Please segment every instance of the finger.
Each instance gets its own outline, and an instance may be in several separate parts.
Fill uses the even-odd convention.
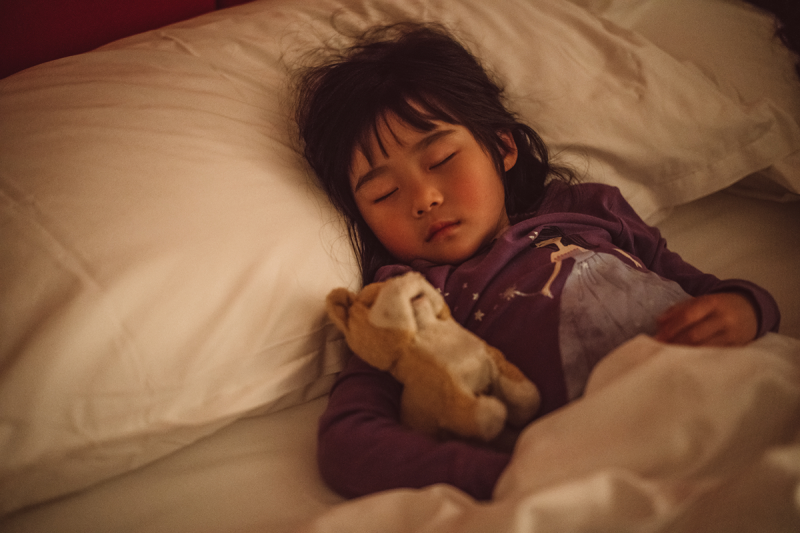
[[[702,346],[727,344],[727,339],[726,330],[722,321],[715,315],[710,315],[703,320],[688,325],[670,338],[669,343],[693,346]]]
[[[707,319],[710,314],[713,313],[713,307],[708,306],[702,301],[696,299],[692,299],[675,305],[657,319],[658,331],[655,338],[663,342],[670,342],[681,334],[686,330]]]
[[[711,311],[712,307],[702,298],[694,298],[677,303],[671,307],[658,318],[659,323],[677,322],[684,322],[686,321],[695,322],[700,320]]]
[[[683,329],[688,326],[685,316],[686,303],[674,305],[657,318],[657,333],[655,337],[659,341],[667,342],[680,332]]]

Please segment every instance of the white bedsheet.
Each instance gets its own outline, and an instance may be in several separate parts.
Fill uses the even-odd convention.
[[[593,531],[683,531],[692,532],[769,531],[798,532],[800,526],[800,340],[772,334],[744,348],[706,349],[667,346],[641,335],[617,349],[597,366],[583,398],[527,427],[515,449],[512,461],[496,486],[494,502],[480,505],[452,488],[440,486],[417,491],[390,491],[338,506],[307,525],[306,532],[409,532],[465,533],[472,532],[517,533]]]
[[[275,413],[242,419],[208,437],[154,463],[81,492],[50,503],[33,507],[0,520],[0,530],[4,533],[221,533],[289,533],[310,518],[318,515],[344,500],[325,486],[319,476],[314,455],[317,420],[326,403],[325,397]]]

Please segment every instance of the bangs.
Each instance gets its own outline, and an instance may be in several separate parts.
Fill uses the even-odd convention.
[[[365,115],[365,120],[358,134],[354,144],[355,150],[361,152],[372,166],[375,154],[372,148],[373,139],[384,157],[389,156],[385,146],[387,131],[396,144],[401,142],[392,129],[387,118],[394,115],[399,121],[420,132],[429,132],[436,127],[435,121],[456,124],[460,123],[455,117],[436,102],[421,95],[410,97],[398,93],[392,98],[383,100],[389,102],[383,107],[374,109],[371,117]]]

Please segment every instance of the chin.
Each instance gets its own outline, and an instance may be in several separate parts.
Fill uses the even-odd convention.
[[[435,259],[428,259],[432,262],[438,264],[460,264],[474,256],[483,248],[479,246],[474,246],[466,249],[449,250],[443,253],[437,255]]]

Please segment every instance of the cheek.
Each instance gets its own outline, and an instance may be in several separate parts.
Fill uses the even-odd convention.
[[[475,176],[461,182],[461,186],[456,189],[455,193],[458,197],[460,203],[464,207],[481,211],[502,209],[504,205],[504,199],[505,193],[503,184],[499,177],[493,173],[488,176]]]
[[[468,207],[479,207],[488,204],[488,200],[495,198],[493,191],[481,186],[482,184],[467,183],[459,189],[459,198],[463,206]]]
[[[385,234],[392,229],[392,218],[390,211],[384,208],[379,208],[375,206],[370,202],[361,203],[357,201],[357,206],[365,221],[372,231],[378,236]]]
[[[396,227],[398,228],[389,229],[383,233],[374,232],[388,252],[398,260],[402,262],[409,261],[418,257],[421,251],[418,247],[416,236],[401,226]]]
[[[376,212],[368,210],[362,211],[362,215],[372,231],[381,243],[392,253],[397,254],[399,249],[403,248],[411,241],[409,227],[404,223],[400,217],[389,212]]]

